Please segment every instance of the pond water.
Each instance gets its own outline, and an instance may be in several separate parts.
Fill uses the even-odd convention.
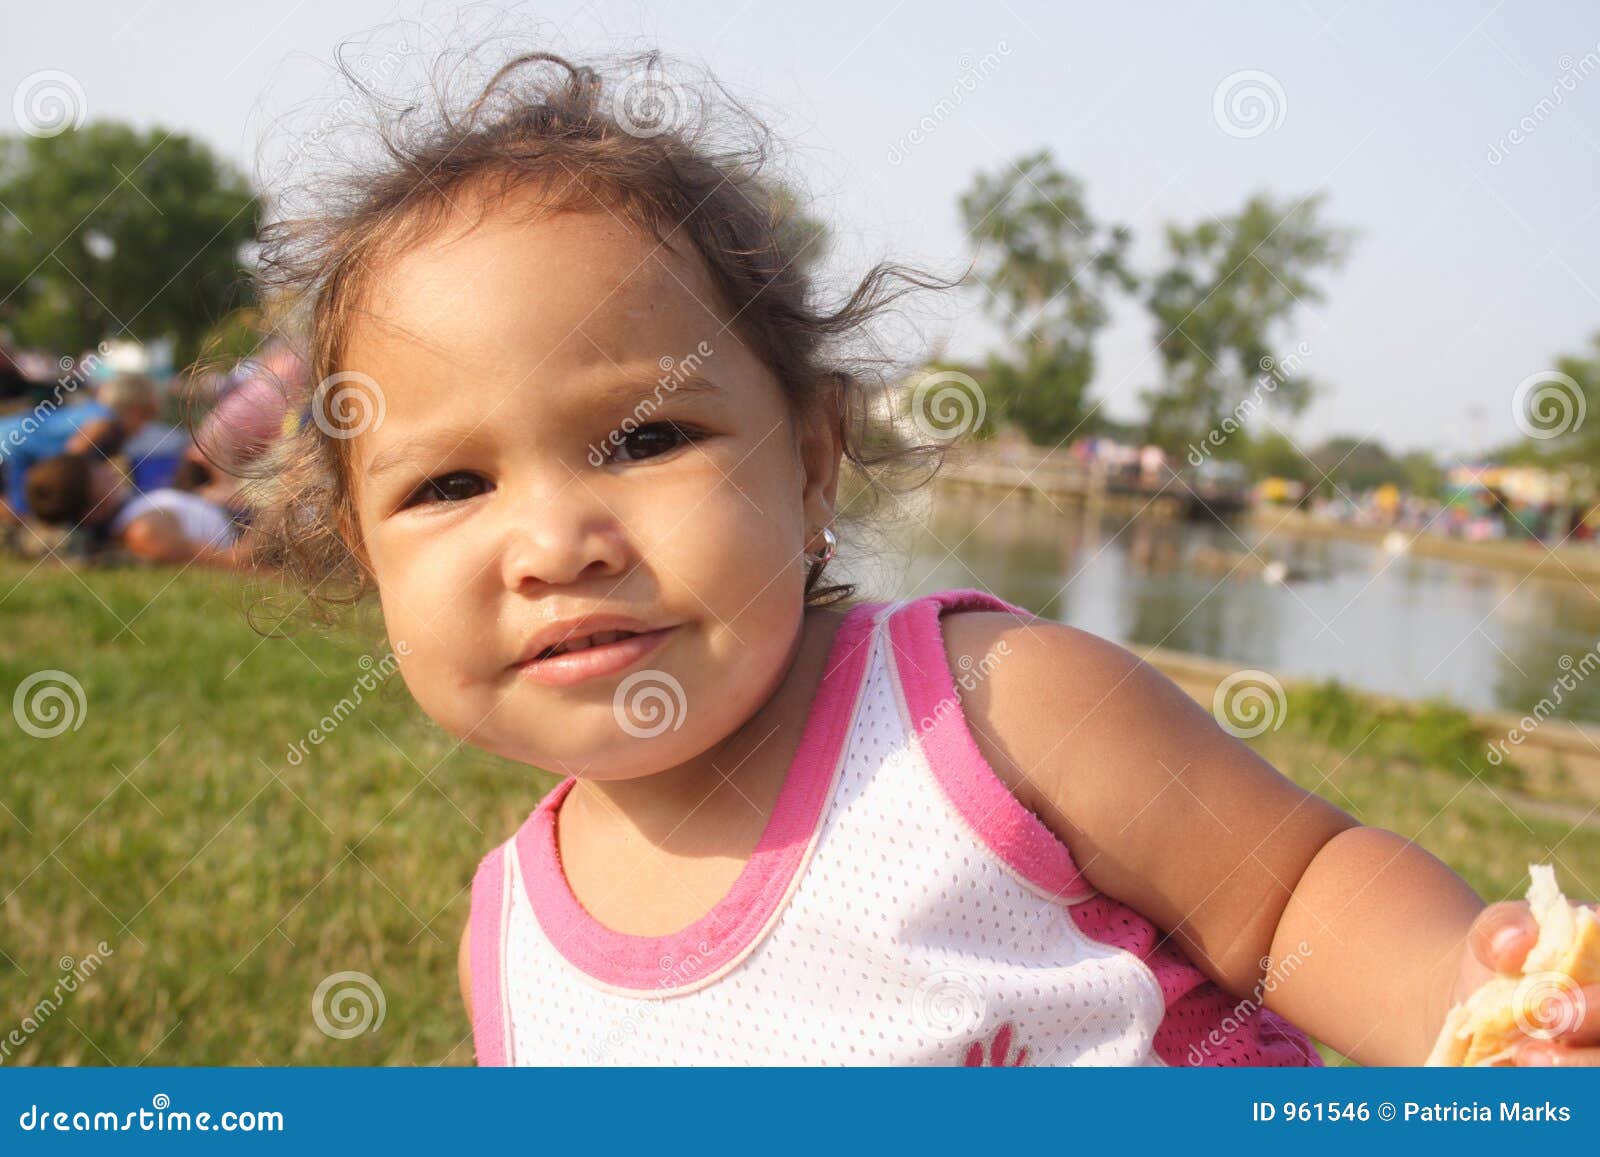
[[[1226,525],[1064,514],[1045,501],[935,491],[906,509],[898,525],[874,532],[847,532],[840,549],[846,572],[875,597],[910,597],[952,587],[980,587],[1051,618],[1109,638],[1134,649],[1155,644],[1289,677],[1336,678],[1354,687],[1412,698],[1444,698],[1464,707],[1525,713],[1542,698],[1562,699],[1555,716],[1600,722],[1600,633],[1600,592],[1591,585],[1388,552],[1364,543],[1263,534],[1244,522]],[[1271,583],[1250,553],[1288,569],[1287,581]],[[1575,691],[1556,687],[1561,677],[1580,681]]]

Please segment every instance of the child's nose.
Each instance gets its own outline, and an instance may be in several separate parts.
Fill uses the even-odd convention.
[[[531,583],[568,584],[587,578],[602,578],[622,575],[630,560],[630,550],[619,522],[598,502],[564,492],[560,498],[518,503],[509,511],[502,541],[501,558],[502,581],[508,590],[518,590]]]

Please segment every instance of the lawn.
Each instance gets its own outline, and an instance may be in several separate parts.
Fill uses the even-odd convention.
[[[143,569],[71,571],[0,560],[0,687],[8,701],[28,677],[50,670],[68,716],[53,715],[34,684],[28,734],[10,709],[0,719],[0,855],[5,893],[0,906],[0,1064],[470,1064],[473,1052],[454,977],[456,949],[476,860],[514,830],[552,780],[543,774],[458,745],[419,714],[398,679],[370,691],[388,650],[372,617],[327,637],[305,628],[286,638],[263,638],[244,617],[293,607],[225,576]],[[1448,768],[1398,767],[1377,748],[1346,758],[1288,729],[1267,736],[1261,749],[1288,773],[1364,819],[1417,838],[1491,900],[1522,893],[1527,862],[1554,859],[1568,888],[1600,878],[1600,831],[1514,813],[1490,787]],[[358,1001],[313,997],[328,978],[347,971],[372,978],[364,993],[381,1027],[349,1036],[337,1032]],[[46,999],[90,959],[98,970],[55,1005]]]
[[[374,624],[355,625],[330,639],[305,630],[289,638],[263,638],[246,623],[245,611],[264,602],[227,576],[152,570],[71,572],[0,565],[0,684],[9,699],[23,679],[42,668],[65,671],[82,686],[81,722],[52,738],[27,735],[9,710],[0,724],[0,854],[7,896],[0,906],[0,988],[10,1027],[64,976],[62,958],[85,959],[102,940],[110,949],[94,975],[4,1060],[13,1063],[283,1064],[470,1063],[473,1055],[456,983],[456,951],[475,861],[516,827],[551,781],[542,774],[458,745],[416,710],[398,677],[379,693],[363,689],[383,667],[388,648]],[[320,1030],[311,999],[324,978],[345,971],[365,973],[382,991],[384,1020],[378,1031],[343,1039]],[[307,737],[343,700],[356,706],[315,745]],[[329,996],[323,1018],[337,1029],[355,1007]]]

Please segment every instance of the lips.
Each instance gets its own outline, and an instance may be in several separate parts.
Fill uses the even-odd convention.
[[[518,675],[552,685],[566,685],[623,670],[660,646],[677,625],[660,626],[632,616],[620,614],[592,614],[557,620],[548,624],[528,638],[511,665]]]

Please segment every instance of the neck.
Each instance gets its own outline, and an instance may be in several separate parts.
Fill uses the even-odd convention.
[[[808,610],[790,648],[777,686],[743,726],[697,757],[672,768],[632,779],[610,781],[578,780],[562,805],[562,820],[623,829],[656,846],[726,842],[737,847],[747,842],[749,823],[769,817],[800,739],[810,704],[820,683],[834,634],[843,615],[825,608]]]

